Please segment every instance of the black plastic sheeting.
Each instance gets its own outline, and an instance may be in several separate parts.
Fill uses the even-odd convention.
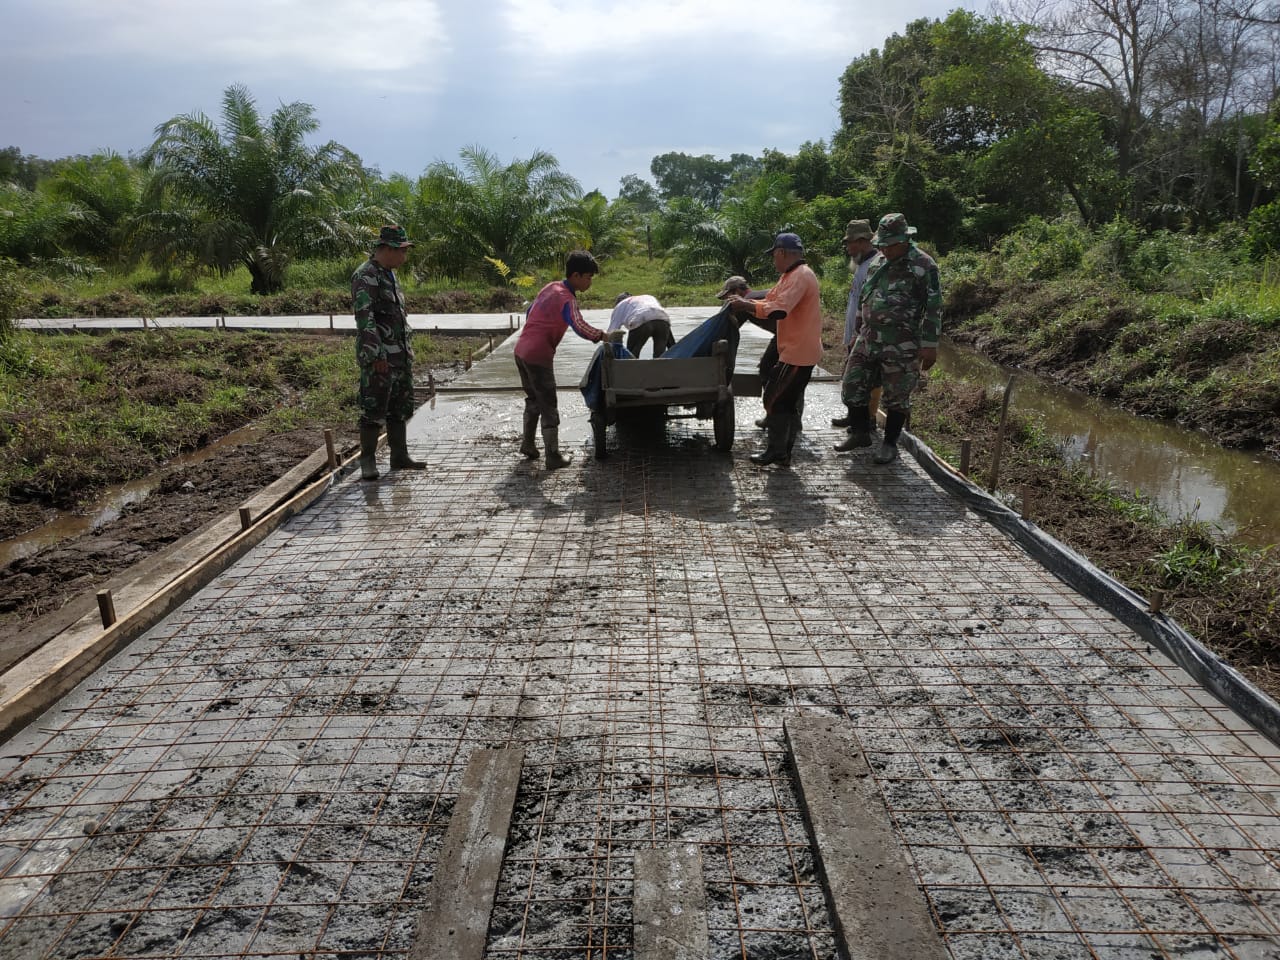
[[[1273,742],[1280,746],[1280,706],[1186,632],[1178,623],[1161,613],[1152,613],[1147,602],[1136,593],[954,471],[919,439],[904,431],[899,445],[910,451],[933,480],[1011,538],[1051,572],[1112,615],[1187,671],[1199,684],[1259,730]]]

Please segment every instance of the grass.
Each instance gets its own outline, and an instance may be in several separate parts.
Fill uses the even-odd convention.
[[[13,333],[0,347],[0,499],[69,508],[106,485],[142,476],[178,452],[195,449],[245,423],[260,419],[272,430],[289,430],[304,424],[339,425],[353,421],[358,375],[350,338],[197,330],[152,331],[110,335]],[[420,367],[453,363],[481,345],[478,339],[463,340],[419,335],[414,341]]]

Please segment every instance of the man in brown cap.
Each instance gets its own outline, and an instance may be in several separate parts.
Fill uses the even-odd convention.
[[[383,423],[386,424],[391,469],[424,469],[427,464],[411,459],[407,449],[407,423],[414,411],[411,349],[404,296],[394,271],[403,265],[412,246],[403,227],[388,225],[381,228],[377,242],[368,259],[352,275],[352,291],[356,330],[356,351],[360,372],[359,400],[361,413],[359,423],[361,480],[377,480],[376,450]]]
[[[854,271],[847,303],[843,342],[846,352],[844,368],[848,365],[854,342],[861,323],[860,310],[860,293],[877,252],[871,241],[874,232],[868,219],[855,219],[848,222],[843,240],[844,249],[850,258],[850,265]],[[877,387],[872,392],[870,407],[870,421],[874,430],[881,388]],[[834,427],[849,427],[849,420],[847,416],[831,420]]]

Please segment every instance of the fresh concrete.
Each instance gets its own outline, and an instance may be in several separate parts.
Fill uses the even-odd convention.
[[[682,420],[655,434],[609,430],[610,460],[591,459],[585,410],[570,391],[561,395],[563,443],[580,454],[572,467],[549,473],[517,454],[521,397],[498,392],[446,396],[414,417],[409,444],[430,469],[338,484],[9,740],[0,768],[0,958],[407,955],[464,788],[461,774],[476,749],[514,747],[526,754],[485,946],[489,956],[633,956],[637,852],[694,845],[702,858],[709,958],[835,957],[838,942],[787,758],[783,723],[806,712],[853,724],[881,800],[949,958],[1268,959],[1280,954],[1280,752],[1112,617],[1067,588],[977,516],[942,494],[909,459],[886,467],[830,452],[836,388],[815,385],[791,471],[750,465],[759,401],[738,402],[738,442],[730,456],[712,451],[708,424]],[[494,382],[512,377],[508,343],[471,371]],[[572,383],[589,348],[568,345],[561,382]]]

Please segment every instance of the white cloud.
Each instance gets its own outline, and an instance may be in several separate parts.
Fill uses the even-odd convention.
[[[47,0],[27,16],[58,23],[58,29],[28,36],[38,46],[43,35],[60,58],[87,53],[186,64],[217,64],[229,75],[277,76],[298,73],[350,77],[354,84],[421,90],[438,88],[443,82],[449,44],[439,0],[283,0],[225,0],[177,3],[171,0]]]
[[[825,57],[855,53],[875,41],[866,29],[864,12],[847,0],[793,0],[781,7],[776,0],[599,0],[585,4],[578,0],[505,0],[500,18],[511,34],[510,43],[530,68],[554,72],[566,59],[590,58],[599,63],[601,71],[616,75],[644,65],[646,55],[669,63],[672,55],[724,56],[726,70],[767,70],[785,56]]]

